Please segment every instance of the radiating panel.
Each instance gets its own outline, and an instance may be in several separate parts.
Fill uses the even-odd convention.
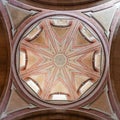
[[[39,24],[27,30],[27,35],[21,40],[20,45],[20,53],[23,50],[27,51],[22,55],[28,65],[24,70],[20,72],[20,76],[22,80],[26,82],[35,93],[43,100],[51,101],[60,100],[72,101],[80,99],[81,96],[87,92],[92,92],[90,88],[95,86],[94,84],[99,81],[104,67],[104,61],[101,62],[103,56],[104,58],[103,48],[99,38],[93,31],[90,27],[81,21],[75,18],[66,16],[52,16],[39,21],[38,20]],[[26,52],[27,58],[24,57]]]

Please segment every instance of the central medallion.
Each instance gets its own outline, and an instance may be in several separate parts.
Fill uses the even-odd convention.
[[[57,54],[54,58],[54,62],[57,67],[63,67],[66,63],[67,60],[65,55],[63,54]]]

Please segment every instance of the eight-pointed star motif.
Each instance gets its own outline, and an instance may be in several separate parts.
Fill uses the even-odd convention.
[[[76,100],[84,93],[89,89],[90,89],[92,85],[98,81],[102,72],[103,66],[103,53],[102,46],[95,34],[90,28],[85,26],[81,21],[74,18],[62,16],[63,17],[57,16],[59,17],[44,18],[37,26],[32,29],[31,28],[20,44],[20,75],[23,80],[39,95],[39,97],[45,100]]]

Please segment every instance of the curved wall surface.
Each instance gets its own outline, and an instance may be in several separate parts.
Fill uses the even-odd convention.
[[[80,120],[120,120],[120,94],[119,90],[120,86],[120,48],[119,50],[120,42],[120,21],[120,0],[69,0],[71,1],[63,0],[60,1],[56,0],[2,0],[0,3],[0,120],[53,120],[57,119],[62,120]]]

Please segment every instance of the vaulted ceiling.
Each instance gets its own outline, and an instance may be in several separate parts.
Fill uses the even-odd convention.
[[[63,0],[60,1],[56,0],[1,0],[0,3],[0,120],[53,120],[57,119],[62,120],[115,120],[120,120],[120,108],[119,104],[120,100],[120,94],[119,90],[120,86],[120,56],[119,52],[120,36],[119,38],[120,30],[120,0],[69,0],[71,1]]]

